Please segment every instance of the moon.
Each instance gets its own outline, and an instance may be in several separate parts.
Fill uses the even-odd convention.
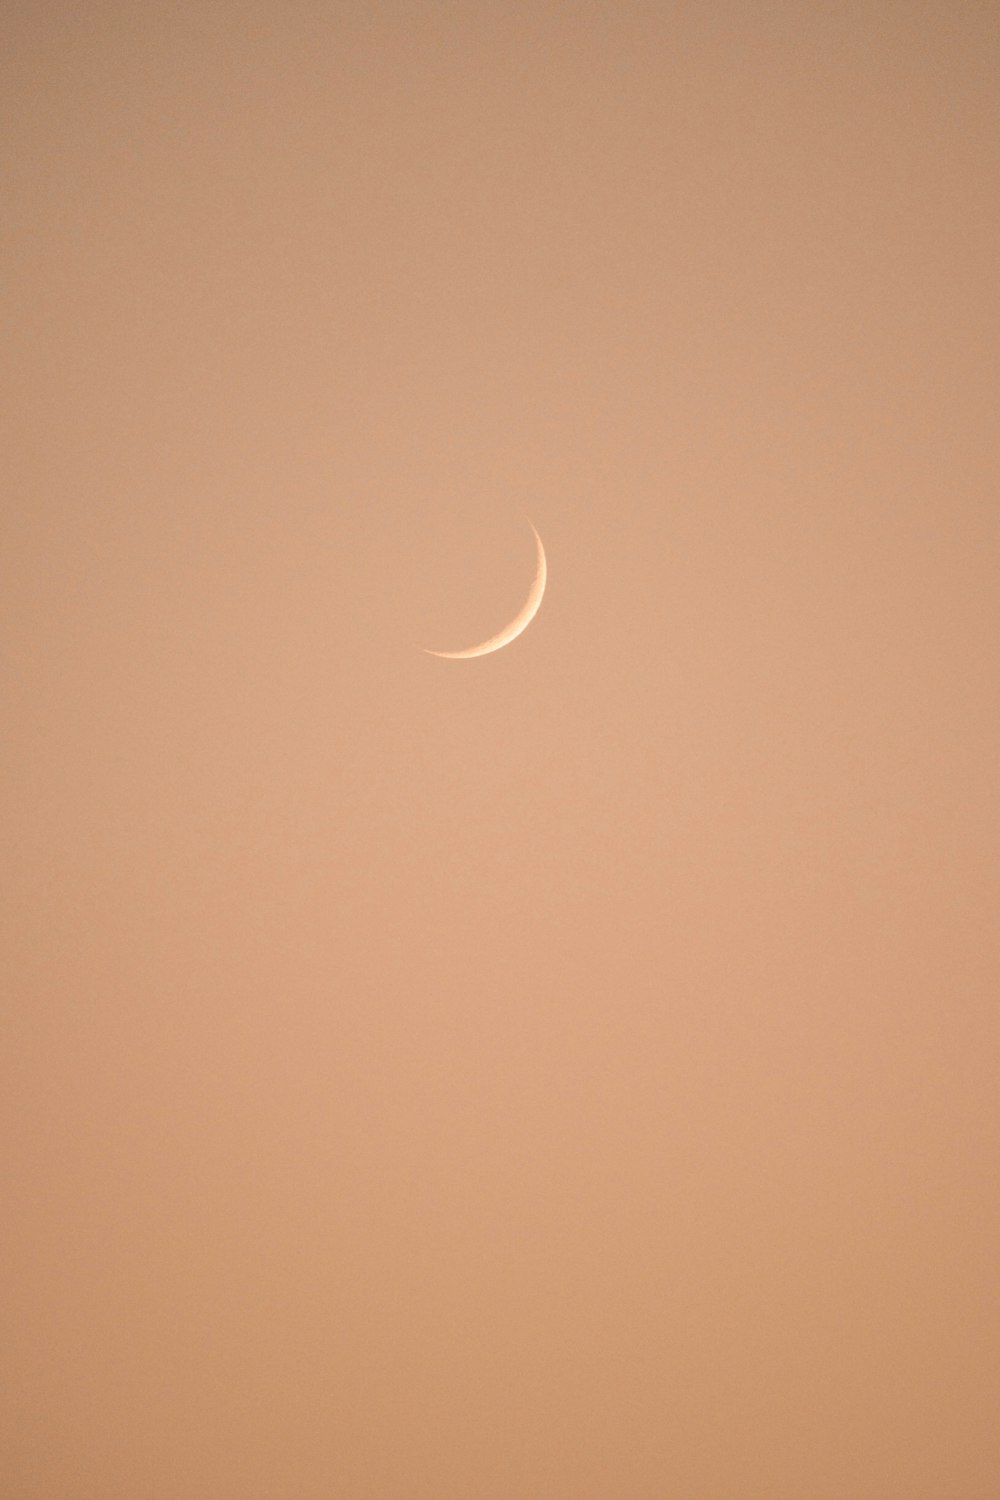
[[[546,558],[542,542],[533,524],[528,521],[535,539],[537,552],[535,575],[526,600],[520,611],[506,627],[479,645],[455,652],[434,651],[429,648],[422,648],[426,653],[445,659],[469,659],[492,653],[508,645],[521,635],[537,614],[546,588],[547,576]]]

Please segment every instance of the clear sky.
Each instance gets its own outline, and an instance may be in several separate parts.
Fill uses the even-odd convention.
[[[994,3],[369,0],[7,1],[2,22],[4,410],[0,535],[0,691],[4,1214],[0,1493],[22,1500],[991,1500],[1000,1494],[998,1212],[1000,409],[1000,28]],[[436,659],[497,632],[524,602],[535,564],[530,517],[548,551],[548,589],[537,619],[508,649],[471,662]]]

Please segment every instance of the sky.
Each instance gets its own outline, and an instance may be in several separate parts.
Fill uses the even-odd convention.
[[[1000,1492],[1000,1113],[1000,813],[998,340],[1000,336],[1000,26],[993,3],[592,0],[171,0],[167,5],[8,0],[2,24],[4,458],[0,459],[0,926],[3,1196],[0,1487],[11,1500],[991,1500]],[[533,523],[549,558],[540,613],[515,643],[474,661],[429,656],[484,641],[518,612],[534,573]]]

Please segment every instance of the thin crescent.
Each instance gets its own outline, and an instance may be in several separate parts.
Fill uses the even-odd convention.
[[[508,645],[524,631],[536,615],[541,604],[547,581],[547,568],[545,552],[539,535],[533,524],[529,521],[536,543],[537,554],[536,571],[527,599],[516,617],[503,629],[481,644],[461,651],[451,652],[434,651],[427,648],[421,648],[428,653],[444,659],[468,659],[490,654]]]

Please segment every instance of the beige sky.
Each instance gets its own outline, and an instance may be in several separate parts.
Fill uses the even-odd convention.
[[[997,1108],[1000,951],[998,344],[1000,27],[993,4],[312,3],[22,4],[3,21],[5,418],[0,556],[4,1216],[1,1493],[16,1500],[993,1500],[1000,1493]],[[550,584],[538,618],[512,647],[475,662],[427,657],[487,638],[521,606],[534,566],[529,516],[545,541]]]

